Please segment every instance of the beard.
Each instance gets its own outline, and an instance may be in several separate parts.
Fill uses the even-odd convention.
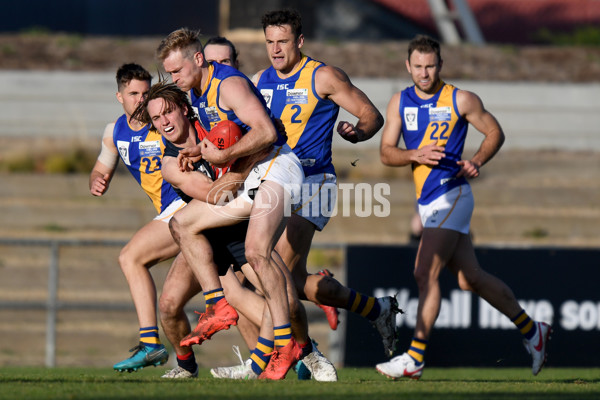
[[[441,80],[438,78],[434,80],[429,81],[431,82],[425,86],[419,82],[415,81],[414,82],[415,86],[422,92],[428,94],[432,94],[436,93],[441,85]]]

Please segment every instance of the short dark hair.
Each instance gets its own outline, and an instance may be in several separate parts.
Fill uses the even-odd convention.
[[[267,26],[275,26],[290,25],[291,29],[294,34],[296,39],[298,39],[302,33],[302,23],[300,14],[296,9],[287,8],[289,9],[277,10],[268,12],[263,15],[262,20],[263,31],[266,31]]]
[[[438,58],[438,62],[442,61],[441,55],[441,51],[439,42],[432,38],[426,35],[418,35],[410,41],[408,48],[408,59],[410,62],[410,56],[414,51],[418,51],[422,53],[435,53]]]
[[[231,61],[234,66],[237,62],[238,53],[234,45],[231,41],[224,37],[220,36],[214,36],[210,38],[209,38],[207,42],[204,44],[204,48],[205,47],[209,45],[220,45],[229,46],[231,50],[232,56],[232,57]]]
[[[187,118],[191,121],[195,119],[195,114],[187,94],[179,88],[176,84],[164,81],[160,81],[152,86],[143,100],[138,106],[132,115],[132,118],[146,124],[152,123],[151,118],[148,112],[147,108],[150,101],[156,99],[161,98],[166,102],[168,107],[173,107],[175,106],[181,108],[187,107]]]
[[[132,80],[136,80],[145,81],[151,82],[152,77],[148,71],[141,66],[137,64],[133,63],[127,63],[119,67],[116,74],[116,78],[117,86],[119,91]]]

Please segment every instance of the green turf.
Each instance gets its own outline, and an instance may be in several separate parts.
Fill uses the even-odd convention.
[[[118,373],[108,369],[61,368],[47,369],[43,368],[3,367],[0,371],[0,399],[149,399],[196,399],[200,400],[221,399],[363,399],[371,400],[384,399],[478,399],[490,400],[501,399],[521,400],[538,399],[543,400],[562,399],[595,400],[600,398],[600,368],[589,369],[570,369],[548,368],[543,370],[538,377],[533,377],[528,369],[491,368],[428,368],[420,381],[403,380],[391,381],[378,374],[371,368],[345,368],[339,370],[339,383],[320,383],[312,381],[298,381],[292,371],[284,382],[218,380],[211,378],[207,369],[200,370],[200,379],[177,381],[161,379],[164,368],[148,368],[135,373]]]

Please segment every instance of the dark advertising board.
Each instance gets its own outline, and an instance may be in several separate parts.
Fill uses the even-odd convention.
[[[548,346],[548,366],[600,366],[600,250],[592,249],[505,248],[478,247],[476,253],[482,268],[507,283],[522,306],[532,318],[553,324],[553,334]],[[522,343],[522,337],[511,321],[473,293],[459,290],[455,277],[445,269],[441,275],[442,307],[428,345],[425,361],[428,366],[530,366],[531,360]],[[349,246],[347,256],[347,286],[360,292],[376,296],[395,295],[405,314],[397,318],[399,340],[396,355],[408,350],[416,320],[418,293],[413,274],[416,247],[407,246]],[[367,320],[349,312],[346,324],[345,366],[371,366],[386,360],[378,333]]]

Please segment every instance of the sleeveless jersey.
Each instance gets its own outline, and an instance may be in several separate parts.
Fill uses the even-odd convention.
[[[280,118],[285,126],[288,144],[301,161],[306,176],[318,173],[327,173],[336,174],[332,161],[332,139],[334,126],[339,112],[339,106],[332,101],[321,98],[317,93],[315,87],[315,75],[317,70],[326,65],[307,56],[303,56],[298,71],[286,78],[280,78],[276,70],[271,66],[262,73],[257,86],[275,117]]]
[[[225,120],[231,120],[242,128],[244,134],[251,128],[240,120],[232,110],[225,110],[219,107],[220,87],[222,81],[229,77],[234,76],[242,77],[248,84],[251,89],[266,109],[268,114],[272,119],[272,113],[268,109],[262,95],[258,91],[250,80],[241,72],[230,66],[217,63],[209,63],[208,72],[208,76],[202,93],[198,94],[194,89],[190,90],[190,97],[192,105],[202,126],[209,132],[218,122]],[[278,133],[278,139],[275,145],[284,145],[285,139],[282,135]]]
[[[115,123],[113,134],[113,141],[119,153],[121,159],[135,179],[150,198],[159,215],[171,203],[179,197],[171,185],[163,179],[161,171],[162,161],[165,145],[164,138],[155,130],[151,130],[146,126],[137,131],[133,130],[127,121],[127,117],[124,113]]]
[[[202,173],[214,181],[218,177],[215,170],[210,163],[203,159],[201,159],[193,164],[194,171],[198,171]],[[167,140],[164,152],[164,157],[171,157],[178,158],[179,153],[182,148],[177,146]],[[173,188],[184,202],[189,203],[193,198],[189,196],[180,189],[178,188]],[[201,133],[198,133],[198,136],[196,138],[196,144],[200,143],[203,138]]]
[[[422,99],[415,93],[415,86],[408,87],[401,92],[399,111],[402,121],[402,131],[406,148],[410,150],[418,149],[430,144],[434,144],[445,147],[445,157],[435,166],[413,164],[413,174],[418,202],[424,205],[428,204],[442,194],[462,184],[468,184],[464,177],[455,178],[461,167],[457,163],[461,158],[467,133],[468,123],[459,113],[456,102],[457,87],[442,82],[442,88],[430,99]]]

